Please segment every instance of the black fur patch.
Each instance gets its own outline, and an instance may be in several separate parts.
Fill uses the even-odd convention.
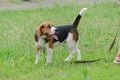
[[[71,25],[68,25],[64,26],[60,26],[56,27],[58,32],[57,32],[56,36],[57,34],[58,40],[54,40],[54,42],[59,41],[59,42],[63,42],[68,36],[68,34],[73,26]]]

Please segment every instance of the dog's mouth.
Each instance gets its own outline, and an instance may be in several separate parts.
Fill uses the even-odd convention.
[[[59,32],[55,32],[55,34],[48,34],[46,35],[50,38],[54,38],[52,39],[58,40],[58,38],[57,33]]]

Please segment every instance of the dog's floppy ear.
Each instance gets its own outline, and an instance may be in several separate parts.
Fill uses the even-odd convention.
[[[35,36],[34,36],[36,43],[39,39],[39,38],[42,34],[41,30],[42,28],[42,24],[40,24],[37,28],[36,33],[35,31]]]
[[[35,34],[35,36],[34,37],[36,42],[38,42],[39,38],[41,35],[41,30],[40,26],[39,26],[36,31]]]
[[[42,24],[40,24],[37,29],[37,35],[39,38],[42,34],[41,30],[42,26]]]

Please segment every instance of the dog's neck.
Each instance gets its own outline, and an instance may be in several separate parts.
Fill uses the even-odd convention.
[[[45,35],[41,35],[40,38],[43,39],[48,37]]]
[[[47,35],[41,35],[40,38],[41,39],[45,41],[45,43],[46,43],[51,40],[53,40],[53,42],[58,40],[58,39],[57,35],[45,36]]]

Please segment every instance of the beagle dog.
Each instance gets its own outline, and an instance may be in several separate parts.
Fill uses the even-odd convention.
[[[41,49],[46,49],[47,53],[46,59],[46,63],[51,63],[52,61],[52,57],[53,49],[57,46],[62,43],[66,43],[67,46],[70,52],[69,56],[65,59],[65,62],[70,62],[74,54],[77,53],[77,61],[80,61],[81,60],[81,56],[80,51],[78,47],[78,44],[79,34],[77,30],[77,25],[78,27],[79,22],[83,15],[87,10],[87,8],[83,8],[77,16],[73,24],[69,25],[60,26],[54,27],[54,25],[53,24],[49,22],[45,22],[39,25],[35,33],[35,40],[37,48],[36,49],[36,59],[35,64],[37,64],[40,58],[41,53]]]

